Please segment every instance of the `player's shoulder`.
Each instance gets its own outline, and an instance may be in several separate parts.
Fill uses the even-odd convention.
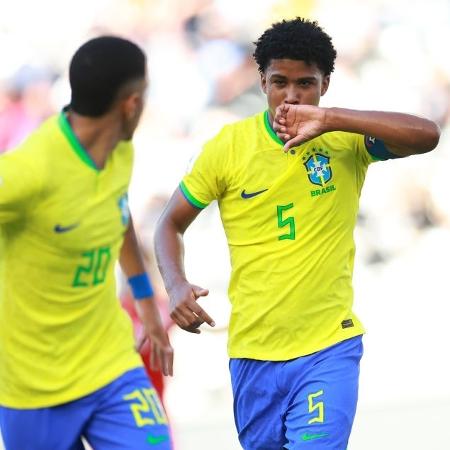
[[[363,136],[358,134],[349,132],[341,131],[333,131],[324,134],[316,138],[318,142],[322,142],[327,144],[328,146],[335,147],[341,149],[350,149],[354,148],[356,144],[363,141]]]
[[[22,161],[32,160],[34,162],[38,162],[41,158],[39,157],[49,149],[49,143],[53,141],[58,132],[57,120],[57,116],[52,116],[46,120],[26,137],[21,143],[4,154],[8,159]]]
[[[114,154],[115,153],[126,159],[131,158],[134,152],[134,146],[131,140],[127,140],[129,141],[121,141],[119,142],[114,150]]]
[[[337,157],[353,161],[358,164],[366,166],[372,162],[373,160],[368,153],[365,142],[365,136],[361,134],[342,131],[335,131],[326,133],[314,139],[311,143],[314,148],[327,151],[334,157]]]
[[[38,186],[38,190],[42,188],[46,182],[48,173],[56,173],[51,167],[52,158],[49,151],[51,139],[57,128],[55,124],[56,119],[53,117],[47,120],[36,129],[21,143],[16,147],[3,154],[0,158],[0,173],[7,173],[10,180],[16,180],[16,184],[20,186],[21,180],[26,180],[29,186]]]
[[[252,139],[260,130],[264,125],[263,113],[260,113],[241,119],[235,121],[224,125],[221,129],[206,145],[219,145],[223,147],[229,147],[231,149],[236,148],[236,145],[245,147],[245,142]]]
[[[251,131],[256,131],[263,123],[263,113],[261,112],[256,114],[255,114],[226,125],[222,129],[227,131],[225,132],[236,134],[245,134]]]
[[[127,172],[131,170],[134,158],[134,146],[131,140],[127,141],[120,141],[115,148],[111,156],[112,160],[112,164],[108,166],[111,170],[118,171]]]

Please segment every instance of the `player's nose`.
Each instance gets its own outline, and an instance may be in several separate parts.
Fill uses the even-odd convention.
[[[294,87],[296,86],[288,86],[286,90],[286,92],[284,102],[286,104],[291,104],[296,105],[300,104],[300,95],[299,90]]]

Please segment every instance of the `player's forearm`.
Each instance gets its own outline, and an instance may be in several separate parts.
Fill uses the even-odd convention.
[[[129,226],[125,234],[120,256],[120,261],[121,267],[125,274],[129,279],[138,275],[142,274],[146,271],[138,241],[131,218]],[[141,297],[134,302],[137,313],[147,333],[152,332],[162,326],[160,315],[152,294],[149,292],[149,296]],[[133,292],[133,296],[137,293]]]
[[[119,260],[121,267],[127,278],[129,278],[145,272],[145,267],[138,243],[137,237],[135,233],[132,219],[130,219],[129,225],[124,237],[124,239],[120,253]]]
[[[163,327],[159,311],[156,303],[152,297],[147,299],[137,300],[134,301],[135,308],[139,318],[145,329],[147,334],[151,332],[160,327],[163,328]]]
[[[413,115],[393,112],[365,111],[361,111],[339,108],[327,108],[326,113],[325,126],[327,131],[344,131],[367,135],[375,137],[384,141],[387,147],[394,153],[401,156],[407,156],[412,154],[423,153],[433,150],[437,146],[440,135],[440,129],[433,121]]]
[[[155,233],[155,254],[159,269],[166,289],[169,294],[172,287],[181,282],[186,281],[184,265],[184,248],[183,235],[170,218],[163,215],[158,224]]]

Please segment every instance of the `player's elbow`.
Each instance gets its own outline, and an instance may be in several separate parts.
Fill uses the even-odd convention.
[[[424,141],[422,149],[423,149],[423,153],[429,152],[436,148],[438,144],[440,139],[441,131],[439,127],[436,123],[432,121],[428,121],[427,127],[423,130],[424,132]]]
[[[159,240],[163,237],[164,233],[164,232],[167,228],[169,224],[167,215],[164,211],[161,215],[157,221],[155,228],[154,237],[155,242]]]
[[[156,223],[154,239],[156,241],[165,239],[166,235],[172,235],[176,234],[180,232],[172,214],[170,210],[166,208],[161,215]]]

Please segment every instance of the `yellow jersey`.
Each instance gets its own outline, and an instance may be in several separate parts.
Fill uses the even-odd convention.
[[[223,128],[219,134],[207,143],[180,185],[181,190],[188,201],[198,208],[204,208],[212,201],[217,199],[229,247],[232,271],[229,287],[229,297],[232,305],[228,347],[230,357],[277,361],[290,359],[309,354],[364,332],[361,323],[352,311],[353,296],[352,277],[355,247],[353,237],[360,195],[367,168],[372,159],[365,146],[364,136],[345,132],[332,132],[324,134],[284,154],[282,143],[271,128],[267,111]]]
[[[75,136],[65,116],[61,114],[49,119],[18,148],[0,157],[0,405],[25,409],[57,405],[82,397],[104,386],[128,370],[142,365],[135,350],[131,322],[117,300],[114,268],[129,220],[127,192],[132,167],[133,149],[130,143],[122,142],[113,150],[103,170],[98,170]]]

